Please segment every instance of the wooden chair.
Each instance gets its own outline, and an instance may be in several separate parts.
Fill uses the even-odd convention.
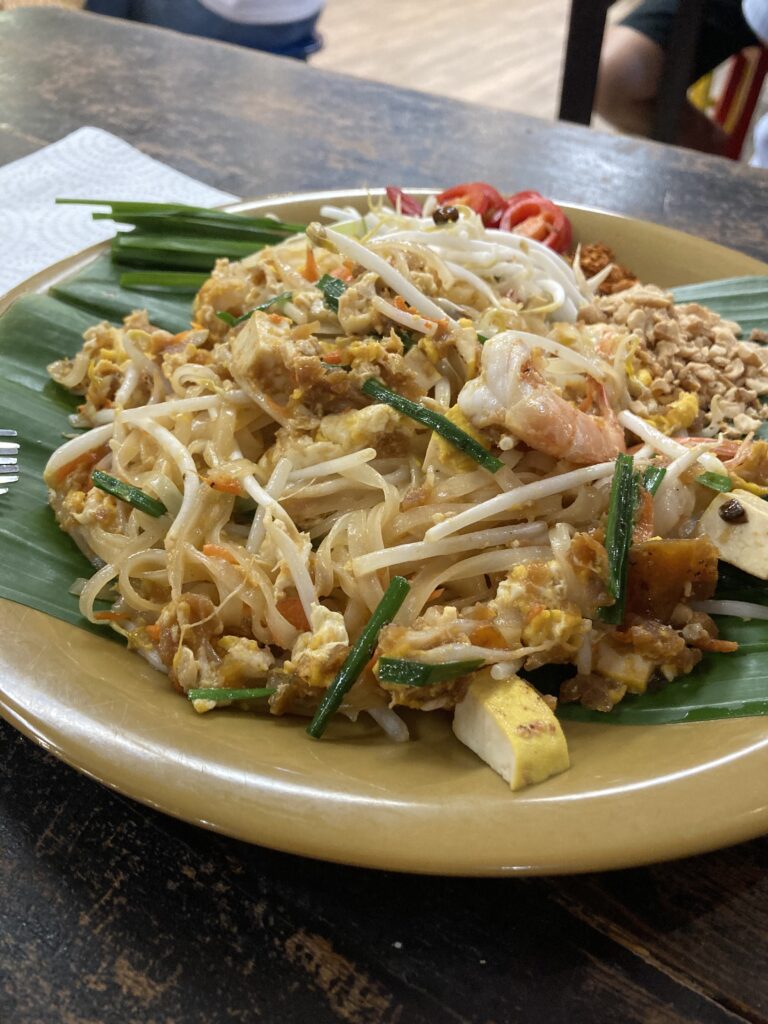
[[[737,54],[731,58],[728,74],[722,93],[714,106],[713,118],[726,132],[728,139],[724,155],[735,160],[739,159],[743,148],[746,136],[753,118],[765,78],[768,73],[768,47],[754,47]]]
[[[591,118],[607,12],[611,4],[608,0],[572,0],[564,66],[559,115],[561,119],[589,125]],[[694,65],[696,46],[702,15],[702,0],[680,0],[680,5],[673,24],[669,50],[659,87],[656,117],[651,136],[658,141],[674,143],[678,137],[680,121]]]

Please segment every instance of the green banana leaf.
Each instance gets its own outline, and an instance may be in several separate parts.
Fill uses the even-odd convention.
[[[748,338],[753,329],[768,330],[768,276],[746,276],[677,287],[671,291],[677,303],[693,302],[707,306],[726,319],[737,321],[741,325],[743,337]]]
[[[55,359],[77,352],[83,331],[99,318],[45,295],[30,295],[17,300],[0,319],[0,406],[3,426],[18,431],[20,476],[0,501],[0,544],[3,554],[0,576],[0,595],[101,634],[105,631],[91,626],[80,616],[77,598],[68,592],[75,579],[92,575],[94,569],[69,537],[63,536],[47,503],[47,491],[41,475],[52,450],[63,442],[65,433],[72,432],[66,417],[76,408],[77,400],[49,379],[45,367]]]
[[[748,653],[706,655],[701,664],[689,676],[676,680],[657,691],[639,696],[627,696],[608,714],[589,710],[577,704],[559,704],[557,711],[558,717],[563,720],[597,722],[624,725],[648,725],[681,722],[707,721],[724,718],[768,715],[768,645],[763,642],[768,632],[768,623],[756,621],[750,622],[719,618],[718,624],[722,638],[736,640],[745,646],[758,648]]]
[[[101,319],[106,319],[119,324],[125,316],[136,309],[146,309],[152,324],[176,334],[190,326],[192,303],[192,296],[163,294],[150,290],[143,291],[121,288],[120,277],[125,271],[113,263],[109,255],[102,255],[76,276],[52,288],[49,295],[89,313],[91,323]]]
[[[68,592],[75,578],[91,575],[93,568],[67,535],[61,533],[47,504],[42,472],[49,455],[72,430],[67,419],[78,401],[49,380],[45,367],[54,359],[77,352],[83,330],[103,317],[115,322],[135,308],[147,308],[154,323],[176,332],[189,326],[191,306],[189,296],[120,288],[120,269],[101,256],[76,277],[53,288],[50,295],[29,295],[17,300],[0,319],[0,426],[15,428],[19,434],[21,475],[0,501],[0,542],[3,552],[3,567],[0,573],[0,596],[109,637],[116,636],[111,630],[88,625],[79,614],[77,598]],[[561,706],[560,713],[564,719],[633,724],[691,721],[768,713],[768,649],[768,626],[762,622],[723,621],[723,635],[758,648],[741,655],[708,655],[691,676],[654,693],[627,700],[608,716],[571,705]],[[768,599],[760,584],[753,581],[747,600]]]

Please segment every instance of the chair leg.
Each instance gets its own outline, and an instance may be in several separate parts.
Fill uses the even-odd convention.
[[[681,0],[674,20],[664,63],[664,67],[657,94],[656,109],[651,137],[657,141],[674,144],[679,140],[682,115],[686,101],[686,93],[693,75],[697,43],[699,38],[703,5],[702,0]]]
[[[559,119],[589,125],[591,118],[607,10],[610,5],[606,0],[572,0],[562,82]]]
[[[735,123],[732,128],[728,126],[728,138],[724,155],[733,160],[739,160],[746,136],[755,111],[765,77],[768,73],[768,49],[763,48],[753,61],[748,61],[743,55],[739,55],[743,61],[742,74],[746,71],[750,76],[749,83]],[[742,89],[737,87],[736,92],[741,93]]]

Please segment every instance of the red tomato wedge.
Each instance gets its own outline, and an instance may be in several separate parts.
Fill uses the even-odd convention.
[[[437,202],[440,206],[457,204],[466,205],[480,215],[486,227],[494,227],[498,225],[498,218],[505,207],[506,202],[499,192],[489,184],[482,182],[472,182],[457,185],[442,192],[437,198]]]
[[[569,248],[572,240],[572,230],[570,222],[562,210],[549,200],[534,191],[528,190],[516,194],[510,197],[500,218],[499,226],[501,230],[514,232],[539,241],[558,252],[562,252]]]

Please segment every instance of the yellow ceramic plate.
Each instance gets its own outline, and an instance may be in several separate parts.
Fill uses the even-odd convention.
[[[321,742],[309,740],[299,720],[261,718],[234,711],[199,716],[171,690],[165,678],[116,644],[10,602],[0,602],[0,712],[7,720],[68,763],[121,792],[172,815],[256,843],[309,856],[380,868],[447,874],[561,873],[622,867],[696,853],[757,836],[768,829],[768,719],[748,718],[699,724],[635,727],[566,723],[572,770],[539,786],[512,795],[500,779],[452,736],[447,718],[434,713],[410,718],[414,742],[400,745],[387,742],[373,724],[335,722]],[[660,226],[576,208],[570,212],[578,238],[606,241],[643,279],[669,285],[735,275],[768,273],[768,266],[733,251]],[[271,210],[290,221],[314,218],[323,202],[364,204],[365,192],[273,198],[239,205],[238,210]],[[32,279],[27,288],[42,290],[76,263],[72,260]]]

